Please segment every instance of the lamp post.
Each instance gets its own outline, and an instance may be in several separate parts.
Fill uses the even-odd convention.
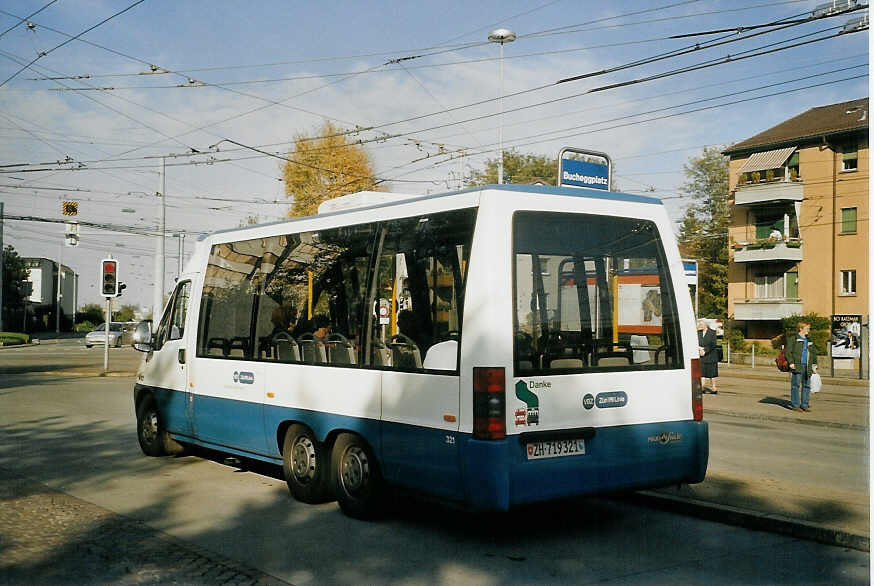
[[[500,95],[499,102],[500,106],[499,127],[499,146],[500,154],[498,164],[498,185],[503,184],[503,157],[504,153],[503,146],[503,105],[504,83],[504,44],[515,41],[517,37],[515,33],[508,29],[496,29],[489,34],[488,41],[500,44]]]
[[[153,312],[152,316],[153,320],[153,332],[160,320],[163,307],[164,280],[165,262],[165,216],[166,212],[165,199],[165,158],[162,158],[160,177],[160,191],[156,194],[160,199],[160,205],[158,213],[158,234],[156,242],[154,269]]]

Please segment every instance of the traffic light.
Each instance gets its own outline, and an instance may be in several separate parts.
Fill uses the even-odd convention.
[[[118,295],[118,285],[117,262],[116,260],[108,259],[101,260],[102,266],[101,294],[105,297],[114,297]]]

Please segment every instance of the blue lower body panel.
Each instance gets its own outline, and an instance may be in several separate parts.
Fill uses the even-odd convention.
[[[511,506],[547,500],[634,489],[650,488],[681,483],[695,483],[704,480],[709,452],[707,423],[703,422],[682,421],[665,423],[598,428],[593,438],[586,440],[585,454],[534,460],[527,460],[526,446],[515,435],[500,441],[479,441],[471,439],[463,442],[462,455],[466,499],[474,508],[488,510],[506,510]]]

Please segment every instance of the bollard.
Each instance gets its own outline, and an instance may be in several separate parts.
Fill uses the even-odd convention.
[[[752,368],[755,368],[755,352],[756,346],[754,343],[752,346]]]

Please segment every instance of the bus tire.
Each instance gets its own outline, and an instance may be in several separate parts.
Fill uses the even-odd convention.
[[[383,507],[383,482],[376,459],[371,449],[363,439],[353,434],[342,434],[336,440],[332,453],[332,465],[335,495],[342,511],[349,517],[365,520],[374,519],[381,514]]]
[[[161,422],[154,397],[148,395],[141,402],[137,410],[137,434],[140,447],[145,455],[155,457],[167,455],[166,447],[169,440]]]
[[[330,500],[330,475],[331,467],[329,453],[323,444],[318,441],[312,431],[304,425],[294,424],[289,427],[285,434],[283,444],[283,473],[291,494],[296,500],[306,503],[318,503]]]

